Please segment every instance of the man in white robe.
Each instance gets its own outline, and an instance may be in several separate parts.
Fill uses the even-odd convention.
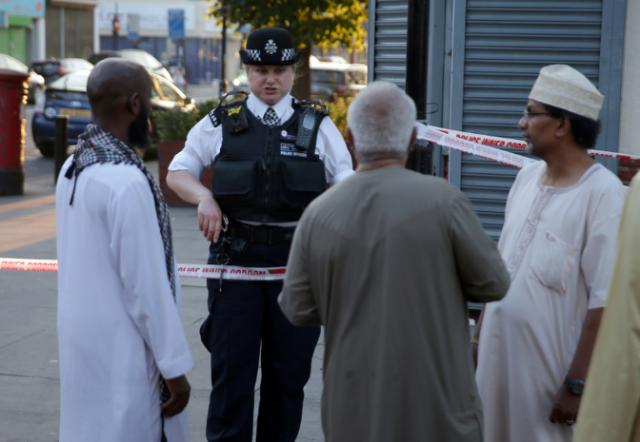
[[[151,442],[188,440],[184,410],[188,401],[190,388],[185,376],[193,364],[182,327],[178,308],[180,296],[172,250],[170,225],[166,205],[153,178],[131,146],[145,145],[148,138],[148,113],[150,109],[150,78],[143,68],[124,60],[108,59],[98,64],[89,76],[87,89],[96,125],[90,125],[81,137],[74,155],[63,166],[56,189],[58,268],[58,330],[61,392],[59,441],[64,442]]]
[[[504,300],[487,304],[479,330],[477,380],[485,414],[485,440],[491,442],[557,442],[571,440],[590,358],[605,303],[615,255],[616,238],[624,197],[624,188],[616,176],[592,159],[587,152],[595,143],[599,129],[598,114],[604,98],[587,78],[568,65],[554,65],[543,68],[531,91],[525,113],[518,124],[532,152],[544,160],[525,167],[518,175],[509,194],[499,248],[513,281]]]

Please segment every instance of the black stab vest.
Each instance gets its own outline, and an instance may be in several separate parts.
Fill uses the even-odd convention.
[[[292,117],[281,125],[271,128],[267,127],[248,110],[245,100],[239,107],[235,107],[233,114],[237,118],[240,112],[245,113],[246,129],[240,130],[233,126],[231,119],[222,110],[221,115],[223,135],[221,149],[213,164],[213,195],[223,211],[230,219],[260,222],[285,222],[298,220],[307,205],[327,188],[324,165],[315,152],[315,141],[317,130],[313,137],[312,152],[297,148],[295,144],[301,112],[296,105]]]

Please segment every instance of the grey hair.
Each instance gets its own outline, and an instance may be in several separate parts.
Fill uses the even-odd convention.
[[[358,94],[348,109],[347,122],[353,136],[357,156],[361,162],[369,162],[381,159],[396,158],[405,158],[416,121],[416,106],[412,99],[402,90],[391,82],[377,81],[370,84]]]

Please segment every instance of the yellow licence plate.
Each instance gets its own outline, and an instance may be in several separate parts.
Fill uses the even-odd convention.
[[[86,118],[91,118],[91,111],[86,109],[77,109],[61,108],[60,111],[60,115],[65,116],[71,117]]]

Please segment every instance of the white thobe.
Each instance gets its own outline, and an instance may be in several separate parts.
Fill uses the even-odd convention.
[[[177,305],[172,295],[166,269],[164,250],[150,186],[142,172],[132,165],[94,165],[85,169],[78,178],[73,205],[69,205],[73,183],[63,175],[71,163],[69,159],[62,169],[56,189],[57,243],[59,264],[58,283],[58,331],[61,393],[60,414],[60,441],[159,442],[161,435],[161,415],[159,391],[159,376],[169,379],[188,373],[193,364],[179,316],[179,291]],[[165,421],[165,430],[170,442],[188,440],[186,429],[186,416],[184,412]]]
[[[478,360],[477,381],[484,411],[484,439],[489,442],[550,442],[571,441],[573,429],[565,425],[553,424],[548,420],[555,397],[567,375],[577,347],[587,310],[605,306],[615,255],[616,239],[625,193],[624,187],[615,175],[597,163],[588,169],[576,184],[565,188],[556,188],[543,185],[541,181],[547,166],[541,161],[526,167],[519,173],[509,194],[499,249],[511,275],[512,283],[509,291],[503,300],[486,305],[481,331]]]

